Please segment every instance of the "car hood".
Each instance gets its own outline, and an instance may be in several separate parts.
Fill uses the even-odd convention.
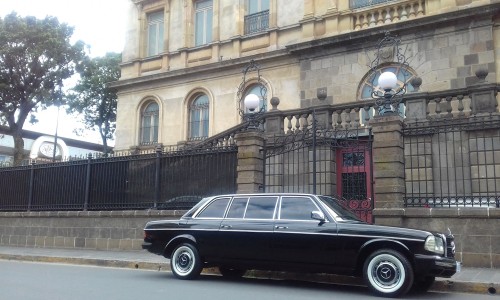
[[[359,222],[353,221],[346,221],[344,222],[338,222],[338,234],[359,235],[366,235],[383,238],[402,238],[411,239],[424,240],[430,235],[435,235],[439,233],[428,231],[401,227],[397,227],[378,225]]]

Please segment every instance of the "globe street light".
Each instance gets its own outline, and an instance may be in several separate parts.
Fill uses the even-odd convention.
[[[259,107],[260,101],[259,97],[257,95],[253,94],[249,94],[245,97],[244,102],[244,104],[245,108],[253,114],[258,107]]]
[[[256,118],[262,111],[262,109],[258,110],[257,109],[259,108],[260,104],[260,100],[258,96],[254,94],[249,94],[245,96],[244,101],[244,106],[247,111],[248,109],[248,113],[245,113],[245,115],[248,119],[248,124],[247,129],[252,130],[258,129],[260,125],[260,121]]]
[[[375,103],[378,108],[379,115],[391,114],[395,114],[404,94],[406,93],[406,80],[402,80],[402,85],[399,84],[397,76],[393,72],[385,71],[379,75],[377,85],[373,84],[374,88],[371,96],[376,100]],[[403,70],[409,69],[409,65],[404,53],[400,48],[400,40],[390,35],[387,31],[385,36],[378,44],[374,59],[371,64],[371,69],[374,82],[377,78],[376,74],[380,71],[381,64],[386,63],[392,63],[396,62],[399,67]]]
[[[255,130],[260,128],[262,115],[265,111],[265,107],[261,105],[262,101],[266,101],[267,89],[265,83],[261,80],[260,71],[260,66],[252,59],[249,64],[243,69],[243,78],[238,89],[237,98],[238,104],[238,110],[244,122],[246,121],[246,130]],[[259,87],[259,91],[249,90],[249,86],[255,86]],[[252,79],[247,80],[247,76],[251,72],[255,73]]]

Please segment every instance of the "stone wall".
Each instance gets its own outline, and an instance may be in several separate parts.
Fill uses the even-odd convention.
[[[181,211],[161,211],[150,210],[146,211],[82,211],[26,212],[0,212],[0,245],[7,246],[48,248],[68,248],[110,250],[140,250],[143,239],[143,228],[148,221],[160,219],[177,219],[185,212]]]
[[[495,208],[395,208],[393,209],[375,209],[373,213],[375,217],[375,223],[381,225],[397,226],[442,232],[447,232],[448,227],[455,236],[456,244],[456,257],[466,267],[500,268],[500,233],[498,229],[500,226],[500,209]]]
[[[65,248],[111,250],[140,250],[143,237],[143,228],[147,221],[162,219],[178,219],[184,211],[152,211],[119,211],[107,212],[103,211],[87,212],[26,212],[0,213],[0,245],[8,246],[48,248]],[[375,223],[381,225],[398,226],[443,232],[450,228],[456,239],[456,257],[467,267],[500,268],[500,234],[497,230],[500,226],[500,209],[492,208],[443,208],[437,209],[421,208],[374,209]]]

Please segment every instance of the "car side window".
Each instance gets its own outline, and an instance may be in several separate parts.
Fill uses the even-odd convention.
[[[276,204],[278,197],[250,197],[244,217],[246,219],[273,219],[275,210]]]
[[[229,202],[230,198],[220,198],[211,202],[208,206],[204,208],[202,212],[197,215],[197,218],[223,218],[226,208]]]
[[[318,208],[310,198],[306,197],[282,197],[281,202],[280,219],[301,220],[312,220],[311,216],[311,212],[319,210]]]
[[[227,215],[226,218],[243,218],[244,216],[248,201],[248,197],[235,197],[232,202]]]

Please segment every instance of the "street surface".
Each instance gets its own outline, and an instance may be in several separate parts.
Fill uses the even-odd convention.
[[[59,300],[117,299],[124,300],[131,299],[135,300],[140,299],[154,300],[159,299],[178,299],[189,300],[193,299],[256,300],[289,300],[308,299],[323,300],[340,299],[344,300],[375,299],[384,299],[372,296],[366,288],[301,282],[251,279],[243,279],[235,281],[212,275],[202,275],[200,279],[193,281],[176,280],[170,272],[162,271],[152,271],[85,266],[11,261],[0,261],[0,300],[38,300],[42,299]],[[452,300],[471,299],[480,300],[497,298],[489,295],[465,294],[426,293],[418,295],[409,295],[404,299],[427,299]]]

